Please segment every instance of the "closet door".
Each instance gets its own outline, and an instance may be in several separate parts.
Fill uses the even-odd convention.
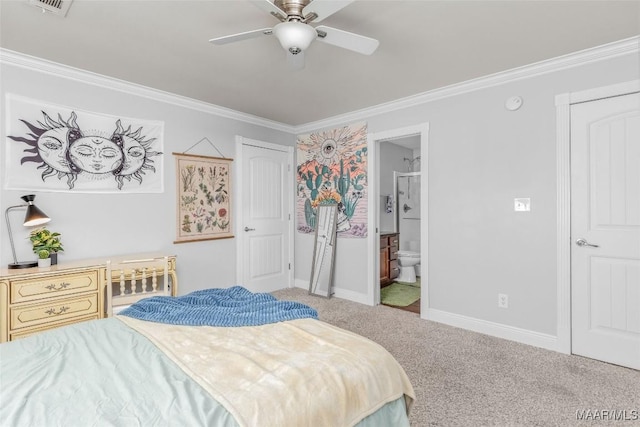
[[[571,226],[572,248],[571,258],[572,332],[572,353],[640,370],[640,94],[635,93],[571,105]]]
[[[242,234],[242,285],[254,292],[269,292],[289,286],[291,265],[290,256],[291,247],[290,243],[291,227],[290,200],[290,185],[288,185],[289,153],[284,146],[282,150],[262,147],[243,143],[242,154]]]

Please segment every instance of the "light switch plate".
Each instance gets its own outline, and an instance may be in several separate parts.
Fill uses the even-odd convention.
[[[514,210],[517,212],[526,212],[530,211],[531,204],[530,199],[531,198],[515,198],[514,201]]]

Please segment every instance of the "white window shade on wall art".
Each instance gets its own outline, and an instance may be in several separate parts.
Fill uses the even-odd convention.
[[[6,151],[5,162],[5,189],[59,192],[99,193],[163,193],[163,122],[103,114],[44,102],[10,94],[6,98],[7,118],[5,140]]]

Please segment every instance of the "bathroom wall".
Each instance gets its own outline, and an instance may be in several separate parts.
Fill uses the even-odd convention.
[[[394,184],[394,171],[405,172],[407,169],[407,163],[402,159],[407,158],[413,158],[413,150],[388,142],[382,142],[380,145],[380,158],[385,160],[380,165],[380,170],[379,195],[381,199],[379,216],[380,220],[380,232],[392,232],[396,230],[394,224],[395,220],[394,212],[388,213],[386,210],[386,197],[395,193]]]
[[[421,170],[421,164],[423,160],[424,159],[420,158],[419,160],[414,162],[412,170],[414,171],[412,172],[420,172]],[[412,158],[414,158],[421,157],[421,148],[417,148],[413,150],[413,154]],[[416,136],[415,138],[419,139],[420,138]]]

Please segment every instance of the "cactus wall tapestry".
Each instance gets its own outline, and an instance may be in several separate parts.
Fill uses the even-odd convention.
[[[177,191],[177,235],[175,243],[228,238],[234,237],[232,231],[230,206],[231,186],[231,165],[232,159],[211,157],[179,153],[173,153],[176,159]]]
[[[367,234],[367,123],[359,123],[327,131],[301,135],[297,139],[297,230],[302,233],[314,233],[318,206],[325,204],[338,204],[338,220],[337,229],[339,237],[365,238]]]
[[[84,111],[79,109],[50,104],[16,95],[6,95],[7,119],[5,170],[5,188],[12,190],[31,190],[57,192],[112,193],[163,193],[163,122],[136,119]]]

